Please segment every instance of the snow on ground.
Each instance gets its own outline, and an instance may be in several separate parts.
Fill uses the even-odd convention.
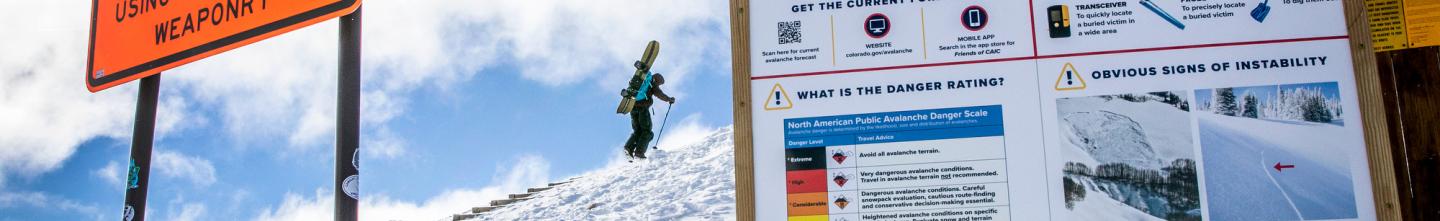
[[[1064,162],[1073,162],[1080,163],[1092,168],[1101,164],[1092,157],[1079,145],[1074,142],[1067,141],[1065,142],[1060,142]],[[1070,126],[1062,125],[1060,128],[1060,132],[1061,136],[1070,137],[1068,136],[1074,133]]]
[[[1093,112],[1079,112],[1062,115],[1062,125],[1068,133],[1063,134],[1071,146],[1081,146],[1086,156],[1103,163],[1121,163],[1141,168],[1159,168],[1166,163],[1155,155],[1154,147],[1147,143],[1146,133],[1139,124],[1128,117],[1103,110]],[[1097,164],[1089,164],[1093,166],[1100,166]]]
[[[580,176],[572,182],[540,193],[528,200],[505,206],[474,220],[735,220],[735,188],[733,176],[733,128],[727,127],[718,130],[696,143],[658,151],[650,150],[651,159],[628,162],[617,152],[610,164],[603,168]]]
[[[1078,98],[1067,98],[1057,100],[1057,115],[1061,118],[1073,113],[1106,111],[1122,115],[1139,124],[1148,143],[1159,158],[1166,163],[1178,158],[1194,159],[1195,154],[1188,112],[1180,110],[1171,105],[1156,101],[1138,103],[1117,99],[1106,100],[1098,97],[1080,97]],[[1152,169],[1158,169],[1158,165],[1151,165]],[[1065,158],[1072,158],[1068,154]]]
[[[1211,220],[1278,220],[1355,218],[1356,213],[1352,179],[1343,149],[1353,142],[1344,139],[1356,137],[1345,133],[1342,127],[1331,124],[1266,120],[1225,116],[1202,112],[1198,114],[1202,150],[1205,157],[1204,170]],[[1295,164],[1296,168],[1277,171],[1272,167],[1276,163]],[[1301,218],[1293,212],[1284,212],[1299,210]]]
[[[1097,96],[1057,99],[1057,116],[1061,122],[1060,131],[1063,161],[1082,163],[1093,169],[1103,163],[1122,163],[1139,168],[1158,170],[1176,159],[1194,159],[1195,154],[1190,125],[1190,113],[1160,101],[1134,102],[1118,99],[1107,100]],[[1076,181],[1084,185],[1088,196],[1084,200],[1076,201],[1073,208],[1063,215],[1079,220],[1163,220],[1146,212],[1145,209],[1158,214],[1169,214],[1166,199],[1142,193],[1146,191],[1127,185],[1119,185],[1110,182],[1102,183],[1086,177],[1074,177]]]
[[[1333,124],[1296,121],[1272,120],[1245,118],[1220,115],[1207,112],[1198,112],[1196,115],[1199,120],[1212,122],[1216,126],[1221,126],[1238,134],[1244,134],[1274,144],[1274,147],[1285,148],[1289,152],[1302,155],[1307,158],[1323,162],[1325,166],[1332,166],[1328,169],[1343,171],[1347,173],[1350,169],[1349,161],[1345,154],[1339,154],[1350,148],[1364,148],[1357,146],[1347,146],[1364,144],[1354,139],[1360,138],[1346,131],[1344,127]]]
[[[1127,220],[1163,220],[1158,218],[1115,200],[1100,194],[1105,194],[1094,188],[1095,183],[1086,181],[1083,181],[1091,195],[1086,197],[1084,200],[1074,202],[1074,208],[1065,216],[1067,220],[1112,220],[1116,221]]]

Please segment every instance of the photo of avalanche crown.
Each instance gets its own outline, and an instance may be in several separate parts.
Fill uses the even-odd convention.
[[[1194,147],[1191,136],[1189,95],[1182,91],[1108,95],[1057,99],[1057,115],[1060,125],[1063,166],[1064,213],[1079,220],[1202,220]]]

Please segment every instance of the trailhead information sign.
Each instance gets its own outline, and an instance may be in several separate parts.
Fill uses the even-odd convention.
[[[750,1],[746,9],[748,52],[751,119],[754,215],[756,220],[952,220],[1373,220],[1375,210],[1344,9],[1339,0],[1047,0],[987,1],[965,0],[824,0],[818,1]]]

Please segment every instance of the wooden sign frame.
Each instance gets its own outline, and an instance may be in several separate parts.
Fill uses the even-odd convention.
[[[1356,84],[1362,120],[1367,155],[1373,188],[1373,196],[1377,220],[1401,220],[1401,213],[1399,205],[1383,98],[1379,76],[1376,67],[1375,52],[1371,44],[1371,38],[1364,0],[1343,0]],[[753,125],[751,95],[751,70],[749,0],[730,0],[730,13],[732,48],[732,69],[735,158],[735,168],[737,220],[756,220],[755,202]]]

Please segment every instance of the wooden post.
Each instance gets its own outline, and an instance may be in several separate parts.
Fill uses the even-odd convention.
[[[755,188],[753,184],[754,173],[753,160],[754,153],[753,149],[751,105],[751,69],[750,60],[748,0],[731,0],[730,13],[732,48],[732,69],[734,128],[732,133],[734,137],[735,177],[736,184],[737,220],[746,221],[755,221]]]
[[[1364,0],[1345,0],[1344,6],[1353,64],[1357,93],[1365,139],[1367,156],[1371,173],[1372,193],[1375,206],[1377,220],[1401,220],[1396,189],[1388,129],[1386,123],[1384,103],[1379,76],[1376,67],[1375,55],[1371,41],[1370,29]]]

